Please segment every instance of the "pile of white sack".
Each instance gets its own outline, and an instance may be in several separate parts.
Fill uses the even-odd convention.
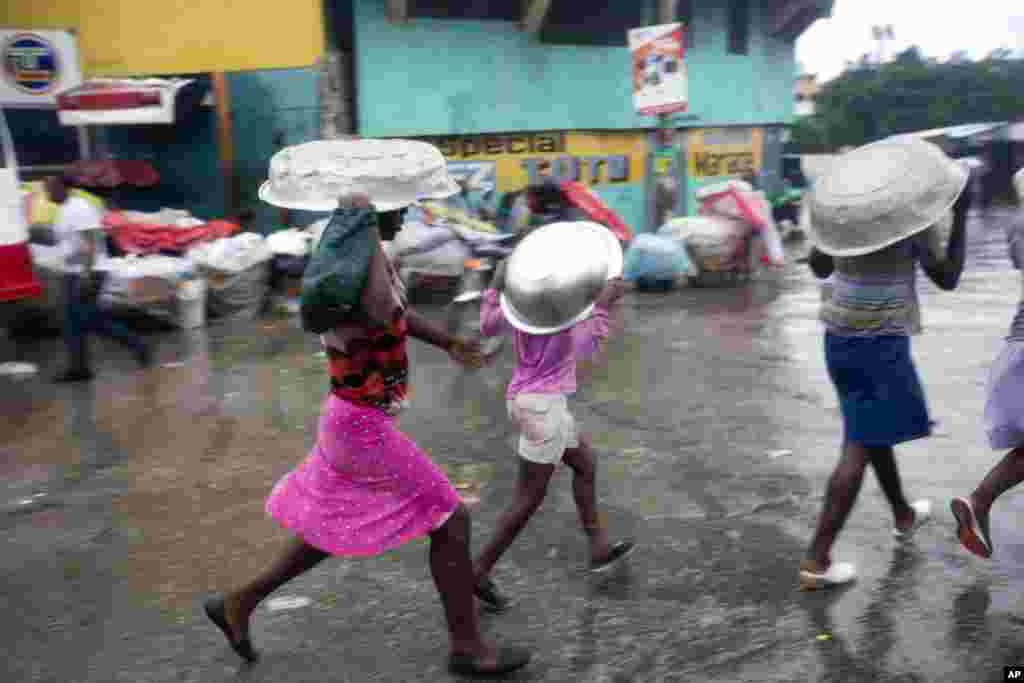
[[[211,270],[229,273],[239,273],[268,261],[273,255],[267,243],[267,239],[257,233],[242,233],[234,236],[196,245],[187,252],[187,258],[198,266]]]
[[[176,293],[181,285],[194,271],[193,264],[185,258],[158,255],[142,256],[129,255],[122,258],[110,258],[105,265],[107,276],[99,299],[103,305],[115,311],[120,310],[140,311],[150,316],[175,325],[180,324]]]
[[[653,235],[639,235],[627,249],[625,275],[641,284],[647,281],[666,283],[678,282],[685,277],[694,284],[703,285],[722,284],[755,272],[763,265],[778,268],[784,266],[785,258],[782,241],[772,216],[771,207],[764,193],[754,190],[747,182],[729,181],[703,188],[696,194],[700,204],[698,216],[676,218],[669,221]]]
[[[207,309],[210,317],[237,319],[255,319],[262,311],[269,284],[270,274],[270,265],[273,254],[266,238],[256,233],[243,233],[235,236],[197,245],[188,251],[187,258],[195,264],[197,271],[207,279]]]
[[[290,228],[285,230],[277,231],[266,237],[266,245],[273,256],[288,256],[303,257],[309,255],[311,251],[311,246],[314,242],[314,234],[310,229]],[[320,235],[316,235],[317,240]]]

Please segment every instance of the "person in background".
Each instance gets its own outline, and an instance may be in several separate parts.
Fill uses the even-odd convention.
[[[840,459],[829,480],[824,503],[811,544],[799,566],[799,585],[805,591],[850,583],[856,576],[855,565],[831,561],[831,550],[856,501],[867,467],[872,466],[895,517],[893,535],[900,541],[908,540],[931,516],[931,504],[927,499],[911,503],[905,498],[893,446],[930,436],[931,428],[924,392],[910,353],[910,335],[919,332],[918,305],[915,284],[917,262],[939,288],[949,291],[957,287],[965,260],[967,213],[972,200],[969,181],[953,206],[953,224],[945,254],[941,248],[941,234],[936,226],[875,252],[862,256],[835,258],[812,248],[808,262],[818,279],[832,277],[832,292],[821,308],[826,329],[825,350],[827,368],[839,398],[844,427],[844,439]]]
[[[576,422],[568,407],[567,397],[576,393],[576,360],[588,358],[598,352],[609,333],[608,311],[624,294],[622,278],[610,280],[599,296],[592,316],[570,328],[553,334],[531,334],[514,328],[499,306],[499,295],[505,284],[505,265],[503,261],[485,294],[481,306],[481,333],[484,338],[512,334],[518,363],[506,393],[509,415],[521,432],[518,446],[519,474],[512,503],[499,517],[495,535],[476,560],[474,571],[476,596],[490,609],[501,612],[512,602],[499,591],[490,577],[492,569],[522,531],[545,498],[550,480],[558,464],[565,463],[573,470],[573,491],[581,526],[588,537],[591,571],[607,571],[635,549],[632,541],[609,542],[607,532],[599,518],[596,493],[596,463],[588,439],[577,431]]]
[[[498,204],[495,217],[495,224],[499,232],[509,234],[519,232],[522,226],[520,224],[521,212],[516,210],[524,193],[523,191],[516,191],[514,192],[508,192],[504,194]]]
[[[1024,481],[1024,297],[1019,303],[1004,345],[990,369],[984,421],[989,443],[993,449],[1012,449],[988,473],[969,496],[954,498],[951,503],[951,510],[957,522],[957,535],[962,545],[977,556],[988,559],[994,554],[990,530],[990,510],[997,498]],[[1018,213],[1009,225],[1007,231],[1010,258],[1014,268],[1024,271],[1024,211]],[[1024,170],[1018,173],[1020,185],[1024,185]],[[1024,207],[1024,197],[1017,198]]]
[[[583,211],[569,204],[561,190],[558,179],[550,177],[545,177],[541,181],[530,186],[525,190],[530,211],[530,227],[537,227],[556,222],[567,221],[579,221],[588,219]]]
[[[265,506],[270,517],[294,535],[275,563],[249,582],[204,604],[207,616],[221,629],[235,653],[251,662],[258,658],[249,636],[249,624],[256,607],[274,591],[332,556],[373,557],[421,536],[430,537],[429,564],[444,609],[449,631],[449,667],[455,674],[491,676],[522,668],[531,660],[528,650],[497,646],[483,639],[473,593],[473,570],[469,547],[471,516],[443,472],[396,426],[396,418],[408,403],[409,361],[405,345],[411,336],[447,352],[455,361],[471,367],[480,367],[479,343],[454,337],[407,308],[404,286],[381,247],[401,230],[404,210],[376,213],[366,195],[343,196],[332,220],[344,220],[354,227],[374,231],[377,247],[370,263],[357,316],[320,337],[326,354],[331,388],[322,409],[316,445],[304,461],[275,484]]]
[[[148,367],[152,360],[151,352],[145,342],[98,305],[97,297],[105,278],[105,269],[108,256],[100,212],[83,198],[71,194],[73,182],[65,176],[52,176],[45,182],[48,197],[59,207],[54,226],[54,232],[63,256],[64,338],[69,357],[69,368],[55,379],[59,382],[91,381],[93,373],[89,357],[88,334],[92,332],[114,339],[132,351],[141,366]]]

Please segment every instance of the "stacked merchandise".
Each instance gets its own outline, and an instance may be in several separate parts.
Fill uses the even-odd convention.
[[[255,233],[243,233],[236,236],[197,245],[188,251],[187,256],[207,282],[207,308],[211,317],[218,318],[249,320],[255,319],[262,311],[269,286],[272,252],[263,236]]]
[[[240,225],[222,220],[204,221],[191,216],[187,211],[168,209],[153,213],[126,211],[110,211],[104,215],[104,226],[116,245],[122,252],[136,254],[151,254],[164,253],[183,254],[196,244],[232,236],[240,230]]]
[[[143,313],[148,316],[176,326],[181,326],[178,291],[193,275],[193,267],[189,259],[155,255],[139,257],[130,255],[123,258],[112,258],[106,263],[107,277],[100,295],[100,303],[117,314]]]
[[[272,256],[269,288],[272,294],[274,309],[293,314],[299,312],[302,275],[308,263],[313,242],[319,237],[310,229],[292,228],[274,232],[265,239]],[[321,233],[323,228],[319,227]]]

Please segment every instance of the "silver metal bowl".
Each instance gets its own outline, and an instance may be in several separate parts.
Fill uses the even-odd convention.
[[[588,222],[552,223],[538,229],[522,240],[508,260],[504,290],[499,301],[505,316],[514,327],[531,334],[553,334],[569,328],[588,317],[592,312],[595,300],[604,287],[608,278],[621,274],[621,248],[615,240],[614,247],[604,233],[611,234],[602,226]],[[617,263],[614,250],[618,250]]]

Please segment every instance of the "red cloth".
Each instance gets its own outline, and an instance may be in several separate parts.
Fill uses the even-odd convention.
[[[586,214],[593,220],[606,226],[623,242],[630,242],[633,236],[631,231],[618,214],[611,209],[594,193],[577,181],[563,181],[559,185],[562,194],[569,203]]]
[[[220,220],[211,221],[196,227],[184,229],[171,226],[135,222],[129,221],[122,212],[111,211],[105,214],[103,222],[104,227],[113,238],[118,247],[127,253],[142,254],[151,254],[167,251],[182,253],[195,244],[231,236],[240,231],[240,226],[231,222]]]
[[[30,252],[26,241],[12,244],[0,246],[0,302],[9,302],[39,296],[42,291],[40,283],[35,279],[32,268]]]
[[[763,219],[739,191],[734,188],[730,188],[722,192],[711,194],[701,200],[701,205],[698,212],[705,215],[716,215],[715,203],[725,200],[733,200],[743,219],[747,222],[756,230],[761,230],[766,226]]]

